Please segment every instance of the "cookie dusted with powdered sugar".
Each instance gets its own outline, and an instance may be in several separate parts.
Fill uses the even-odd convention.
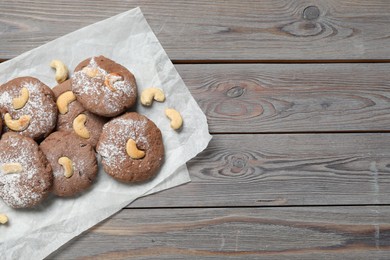
[[[107,121],[107,119],[103,117],[96,115],[85,109],[81,103],[77,100],[72,91],[71,85],[71,81],[67,80],[53,88],[53,90],[59,110],[56,131],[66,131],[71,132],[86,140],[90,144],[95,148],[102,130],[103,126]],[[81,134],[81,135],[78,134],[80,129],[77,125],[77,120],[81,117],[85,117],[85,122],[79,122],[82,124],[81,126],[85,135]]]
[[[46,156],[52,167],[54,179],[52,192],[57,196],[66,197],[73,196],[89,188],[95,179],[98,171],[97,161],[95,153],[92,147],[85,139],[81,138],[70,132],[61,131],[50,134],[40,145],[42,151]]]
[[[27,208],[35,206],[47,197],[52,184],[52,170],[44,154],[42,153],[37,144],[33,139],[14,133],[4,133],[0,141],[0,196],[8,206],[15,208]]]
[[[0,86],[0,113],[2,114],[3,126],[3,130],[6,132],[10,131],[15,132],[24,136],[30,137],[37,141],[41,140],[50,134],[56,125],[57,117],[57,107],[54,101],[54,94],[50,88],[37,79],[32,77],[18,77]]]
[[[137,97],[137,87],[134,75],[121,65],[103,56],[99,56],[97,57],[93,57],[83,61],[76,67],[75,72],[71,79],[72,81],[72,89],[78,100],[86,109],[97,115],[108,117],[113,117],[119,115],[127,109],[135,105]]]
[[[157,126],[150,120],[146,117],[137,113],[132,112],[113,119],[104,126],[97,147],[97,152],[102,156],[102,163],[105,171],[115,179],[125,182],[140,182],[145,181],[154,177],[162,165],[164,156],[164,147],[161,133]]]

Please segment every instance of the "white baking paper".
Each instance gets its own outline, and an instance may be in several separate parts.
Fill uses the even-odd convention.
[[[103,55],[125,66],[135,75],[139,91],[152,86],[162,88],[167,96],[164,104],[155,102],[152,107],[147,108],[137,105],[137,111],[145,115],[155,122],[162,132],[166,154],[164,164],[156,178],[147,183],[134,185],[124,184],[116,181],[104,173],[101,167],[96,182],[91,189],[78,197],[65,199],[52,196],[35,209],[23,210],[15,210],[8,207],[0,200],[0,212],[9,216],[8,225],[0,225],[0,259],[39,259],[46,256],[77,235],[113,214],[139,197],[188,182],[189,176],[185,163],[205,149],[211,138],[205,116],[190,93],[143,16],[140,9],[136,8],[71,33],[23,54],[14,59],[0,64],[0,85],[15,77],[26,76],[36,77],[49,86],[55,87],[54,72],[49,66],[51,59],[60,59],[72,69],[81,61],[92,56]],[[176,108],[182,114],[184,121],[183,129],[178,132],[171,129],[163,110],[168,107]]]

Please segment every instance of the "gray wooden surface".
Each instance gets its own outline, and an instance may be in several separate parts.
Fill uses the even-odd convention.
[[[390,131],[390,64],[386,63],[326,64],[197,64],[175,65],[178,71],[207,117],[211,133],[259,133],[304,132]]]
[[[85,234],[69,243],[67,247],[59,253],[52,254],[49,258],[58,259],[73,259],[76,255],[81,259],[326,259],[388,259],[390,246],[389,240],[390,230],[389,207],[303,207],[295,208],[272,207],[270,208],[232,208],[212,209],[200,208],[182,209],[178,208],[154,210],[146,209],[126,209],[103,223],[98,225]]]
[[[215,1],[151,0],[136,1],[132,0],[95,1],[91,0],[11,1],[0,2],[0,30],[2,34],[0,41],[0,57],[9,58],[84,26],[138,6],[140,6],[146,17],[171,59],[183,61],[194,60],[270,60],[274,61],[293,60],[364,60],[368,59],[389,60],[387,47],[390,31],[388,24],[390,20],[389,2],[385,0],[342,0],[264,0],[260,1],[220,0]]]
[[[152,196],[141,199],[130,206],[137,207],[190,207],[238,206],[289,205],[334,205],[385,204],[389,203],[390,193],[390,133],[361,134],[344,134],[240,134],[214,135],[208,148],[187,164],[193,181],[186,185],[162,192],[157,196]]]
[[[90,0],[66,1],[1,1],[0,5],[0,61],[12,58],[30,49],[92,23],[139,6],[195,98],[208,118],[213,139],[207,149],[188,163],[191,183],[138,200],[107,220],[82,234],[51,255],[49,259],[387,259],[390,254],[390,178],[390,26],[390,1],[337,0],[195,1],[172,0],[168,1],[94,1]]]

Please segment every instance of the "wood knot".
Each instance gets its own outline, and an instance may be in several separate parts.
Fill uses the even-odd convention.
[[[305,8],[303,12],[303,18],[306,20],[314,20],[318,18],[320,14],[320,11],[318,7],[314,6],[309,6]]]
[[[231,163],[231,172],[235,173],[239,173],[240,172],[245,168],[247,163],[247,159],[240,156],[240,157],[233,156]]]
[[[282,30],[283,31],[293,36],[298,37],[311,37],[316,36],[322,34],[325,30],[325,28],[321,23],[313,21],[305,20],[303,21],[299,21],[291,23],[283,27]]]
[[[282,31],[296,37],[312,37],[320,35],[326,31],[325,24],[321,22],[320,15],[320,9],[316,6],[307,6],[303,11],[302,16],[297,20],[287,24],[281,27],[281,32]],[[330,34],[332,29],[333,28],[328,28]]]
[[[231,88],[227,91],[227,96],[232,98],[236,98],[241,96],[244,92],[244,89],[240,86],[235,86]]]

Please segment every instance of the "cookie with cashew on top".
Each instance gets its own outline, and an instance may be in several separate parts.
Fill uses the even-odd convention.
[[[68,197],[76,195],[89,188],[93,183],[97,175],[98,170],[97,161],[93,148],[85,139],[81,138],[70,132],[62,131],[58,131],[49,135],[40,145],[41,150],[46,156],[53,170],[53,174],[54,178],[52,191],[55,195],[63,197]]]
[[[130,112],[113,119],[107,123],[104,127],[97,146],[97,151],[100,155],[102,159],[102,163],[105,171],[114,178],[120,181],[128,183],[145,181],[154,177],[157,173],[163,163],[164,155],[164,148],[161,131],[153,122],[146,117],[135,112]]]
[[[57,116],[57,107],[54,101],[54,95],[51,89],[36,78],[30,77],[20,77],[9,81],[0,87],[0,112],[2,116],[3,126],[3,130],[6,132],[11,131],[34,139],[39,141],[49,135],[56,126]]]
[[[75,74],[71,77],[72,83],[72,89],[78,100],[85,108],[95,114],[106,117],[113,117],[118,115],[135,105],[137,98],[137,88],[136,81],[133,74],[123,66],[103,56],[98,56],[87,59],[81,62],[75,69]]]
[[[0,196],[7,205],[14,208],[27,208],[32,207],[38,204],[48,196],[51,187],[53,179],[51,167],[45,156],[39,148],[37,143],[33,139],[14,133],[10,132],[4,134],[0,140]]]
[[[66,80],[66,81],[54,87],[53,90],[56,99],[56,103],[59,111],[57,123],[56,128],[57,131],[68,131],[74,133],[80,137],[84,139],[95,148],[102,130],[103,126],[107,121],[107,119],[103,117],[96,115],[85,109],[81,103],[76,99],[76,97],[72,91],[71,80]]]

